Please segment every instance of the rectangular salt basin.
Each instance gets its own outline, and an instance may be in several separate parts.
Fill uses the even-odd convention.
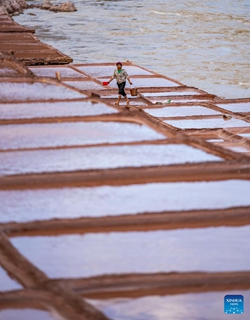
[[[235,112],[250,112],[250,102],[247,102],[243,103],[239,103],[223,104],[217,104],[218,107],[223,108],[230,111]]]
[[[64,83],[71,86],[76,88],[80,90],[102,90],[107,88],[93,81],[63,81],[63,83]]]
[[[199,95],[202,93],[195,91],[190,91],[186,90],[188,91],[181,91],[161,92],[143,92],[142,95],[148,98],[149,97],[162,97],[175,96],[192,95]]]
[[[159,117],[171,117],[187,116],[208,115],[216,115],[221,114],[220,112],[216,111],[215,110],[200,106],[184,106],[182,107],[172,107],[156,108],[152,108],[144,109],[144,111],[154,116]]]
[[[38,82],[32,83],[22,83],[2,82],[0,85],[0,102],[7,102],[27,100],[27,101],[44,100],[58,100],[80,98],[86,98],[87,96],[76,91],[65,87],[64,86]]]
[[[14,76],[18,76],[20,75],[17,70],[13,69],[9,67],[2,67],[0,64],[0,77],[7,77]]]
[[[112,319],[121,320],[164,320],[168,319],[173,320],[228,320],[232,318],[239,320],[250,320],[250,304],[247,302],[250,301],[250,290],[233,291],[207,292],[182,294],[163,296],[150,296],[131,299],[129,298],[125,298],[102,300],[89,300],[87,301],[100,310],[108,317]],[[224,302],[224,297],[227,295],[243,295],[245,301],[243,314],[231,315],[225,314],[223,306]]]
[[[246,152],[250,152],[250,149],[246,148],[248,147],[238,146],[234,146],[230,147],[226,147],[226,148],[235,152],[239,152],[242,153]],[[222,146],[223,148],[223,145]]]
[[[77,69],[85,73],[90,76],[98,78],[99,77],[107,77],[105,76],[111,77],[114,73],[115,68],[116,70],[116,65],[109,66],[105,66],[104,65],[100,66],[75,66]],[[154,75],[154,74],[139,67],[135,66],[125,66],[123,67],[130,76],[141,75]]]
[[[180,85],[176,83],[167,79],[159,77],[160,78],[152,77],[148,77],[146,78],[131,78],[131,80],[134,86],[137,87],[169,87],[178,86]],[[109,86],[113,87],[117,87],[117,85],[115,81],[112,81]]]
[[[199,99],[192,98],[190,99],[179,99],[175,98],[170,102],[173,103],[185,103],[185,104],[189,102],[193,102],[191,103],[195,102],[198,103],[203,102],[207,102],[211,103],[211,100],[209,99],[201,99],[203,100]],[[150,102],[157,102],[157,100],[153,101]]]
[[[123,167],[159,166],[163,165],[209,161],[221,161],[222,159],[198,149],[185,145],[152,145],[116,146],[66,149],[56,150],[41,150],[10,152],[4,152],[0,153],[0,175],[19,174],[45,172],[52,172],[94,169],[103,169]]]
[[[63,102],[42,102],[6,104],[0,104],[0,119],[30,119],[35,118],[58,117],[86,116],[93,115],[97,115],[113,113],[117,113],[117,110],[102,103],[93,103],[89,101],[65,101]]]
[[[61,78],[86,78],[86,76],[84,74],[80,73],[69,67],[56,67],[50,66],[48,67],[29,67],[29,68],[36,76],[43,77],[51,77],[55,78],[56,76],[56,72],[60,72]]]
[[[129,99],[129,105],[131,106],[133,106],[144,107],[149,105],[145,102],[139,101],[138,99],[134,99],[128,92],[127,95]],[[121,100],[119,105],[122,106],[126,106],[127,104],[125,99],[123,99]],[[110,103],[115,103],[113,102],[112,102]]]
[[[130,91],[129,93],[128,89],[126,93],[129,99],[129,104],[132,105],[137,106],[141,106],[145,107],[148,106],[148,103],[144,101],[140,100],[140,98],[139,97],[131,96]],[[117,99],[118,96],[116,93],[116,95],[108,96],[104,95],[100,97],[104,100],[102,101],[112,104],[114,104]],[[122,98],[120,102],[120,106],[125,106],[127,104],[126,100]],[[112,101],[111,99],[116,99]]]
[[[143,125],[129,123],[107,122],[76,122],[74,123],[64,123],[42,124],[9,125],[4,125],[0,126],[0,135],[2,139],[0,141],[0,150],[27,148],[53,147],[79,145],[83,145],[103,143],[108,143],[125,142],[161,139],[165,138],[163,135],[156,132],[150,128]]]
[[[31,309],[27,309],[10,309],[0,310],[0,319],[7,320],[54,320],[56,319],[48,312],[39,310]]]
[[[22,289],[22,286],[17,282],[9,277],[6,271],[0,266],[0,292],[2,291],[6,291],[13,290]],[[0,314],[1,316],[1,312]]]
[[[240,137],[248,138],[249,140],[250,136],[250,133],[242,133],[238,135],[242,136]]]
[[[209,141],[207,142],[216,143],[220,143],[220,142],[224,143],[224,140],[222,139],[210,139],[206,141]]]
[[[164,231],[136,232],[118,232],[78,235],[48,236],[24,237],[12,238],[12,242],[17,249],[34,264],[44,271],[50,278],[86,277],[107,274],[134,273],[181,272],[202,271],[211,272],[248,270],[250,263],[250,226],[243,227],[226,227],[191,229],[187,229]]]
[[[250,124],[244,121],[232,118],[231,120],[226,121],[222,118],[218,118],[220,119],[202,119],[182,120],[169,120],[163,121],[166,123],[178,128],[183,129],[199,129],[206,128],[210,129],[219,128],[242,127],[249,127],[250,125]]]
[[[219,209],[244,206],[250,206],[250,181],[244,180],[229,180],[225,181],[203,182],[152,183],[135,185],[121,186],[80,187],[55,189],[9,190],[4,190],[0,191],[1,214],[0,218],[0,222],[17,221],[27,221],[58,218],[98,217],[111,215],[134,214],[148,212],[179,211],[183,211],[203,209]]]
[[[177,97],[171,98],[171,96],[165,96],[165,95],[161,97],[152,97],[146,98],[147,100],[156,105],[157,105],[157,103],[163,104],[165,105],[169,103],[181,103],[185,104],[190,102],[194,103],[195,102],[198,104],[202,102],[210,102],[210,100],[208,99],[203,99],[191,98],[181,99],[182,97],[175,98]],[[171,100],[170,102],[168,101]]]

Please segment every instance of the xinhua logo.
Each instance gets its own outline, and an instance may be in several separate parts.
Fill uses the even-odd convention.
[[[227,314],[240,314],[244,313],[244,297],[241,295],[226,295],[224,298],[224,312]]]

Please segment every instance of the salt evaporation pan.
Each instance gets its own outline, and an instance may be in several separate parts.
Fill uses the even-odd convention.
[[[101,66],[85,66],[75,65],[75,67],[81,71],[82,71],[90,76],[98,78],[101,77],[111,77],[114,73],[114,69],[115,71],[116,67],[115,65],[107,66],[99,65]],[[150,72],[143,69],[139,67],[133,66],[124,66],[124,68],[130,76],[139,75],[152,75],[154,74]]]
[[[29,67],[29,68],[36,76],[43,77],[51,77],[55,78],[56,76],[56,72],[60,72],[61,78],[86,78],[86,76],[81,73],[76,71],[73,69],[69,67],[56,67],[51,66],[47,67]]]
[[[250,226],[242,227],[227,227],[173,230],[167,231],[133,232],[121,232],[75,235],[31,237],[20,237],[12,239],[13,244],[31,261],[42,269],[51,278],[69,277],[83,277],[107,274],[132,273],[181,272],[199,271],[214,272],[248,270],[250,262],[249,252],[250,248]]]
[[[163,121],[166,123],[178,128],[183,129],[201,129],[205,128],[212,129],[219,128],[244,127],[248,127],[249,125],[250,124],[244,121],[232,118],[231,120],[226,121],[222,118],[220,119],[202,119],[182,120],[169,120]]]
[[[7,104],[0,104],[0,119],[30,119],[35,118],[58,117],[63,117],[84,116],[97,115],[113,113],[117,113],[117,110],[102,103],[93,103],[89,101],[74,101],[52,102],[38,102]]]
[[[26,101],[47,100],[58,100],[80,98],[86,98],[87,96],[83,94],[77,92],[64,87],[64,86],[37,82],[33,83],[26,83],[2,82],[0,86],[0,102],[7,102],[20,101],[24,100]]]
[[[80,187],[49,189],[0,191],[1,214],[0,221],[25,221],[58,218],[94,217],[112,215],[133,214],[147,212],[180,211],[210,209],[219,209],[244,206],[250,206],[250,181],[240,180],[226,180],[226,181],[202,182],[153,183],[123,186]]]
[[[102,90],[107,88],[101,85],[93,81],[64,81],[64,83],[73,87],[80,90]]]
[[[221,158],[192,147],[184,145],[152,145],[115,146],[83,148],[75,148],[56,150],[41,150],[10,152],[4,152],[0,153],[0,175],[19,174],[45,172],[57,172],[92,169],[103,169],[123,167],[158,166],[164,165],[210,161],[221,161]]]
[[[105,143],[128,142],[161,139],[165,138],[163,135],[156,132],[150,128],[143,125],[129,123],[103,122],[77,122],[73,123],[64,123],[42,124],[8,125],[4,125],[0,126],[0,135],[2,138],[0,141],[0,149],[4,150],[9,149],[32,148],[66,146]]]
[[[134,86],[139,88],[142,87],[176,87],[180,85],[174,82],[175,81],[168,80],[164,78],[149,77],[146,77],[142,78],[132,78],[131,80]],[[117,85],[115,81],[112,81],[109,86],[115,88],[117,88]]]
[[[197,91],[190,91],[186,90],[188,91],[170,91],[152,92],[144,92],[142,93],[143,95],[144,96],[148,98],[148,97],[152,97],[173,96],[193,95],[200,95],[201,93]]]
[[[171,117],[189,116],[210,115],[217,115],[221,114],[220,112],[216,111],[215,110],[200,106],[182,106],[180,107],[174,107],[154,108],[150,108],[144,109],[144,111],[154,116],[159,117]]]
[[[4,310],[0,310],[0,318],[6,320],[17,320],[15,319],[22,320],[34,319],[37,320],[55,320],[49,312],[32,309],[8,309]]]
[[[250,290],[235,290],[233,291],[210,292],[200,293],[188,293],[175,295],[159,296],[150,296],[132,299],[126,298],[98,300],[89,300],[87,301],[103,312],[112,319],[121,320],[138,320],[153,320],[151,319],[164,320],[168,319],[175,320],[185,320],[190,319],[194,320],[209,319],[229,320],[229,315],[223,312],[222,304],[226,295],[243,295],[245,300],[246,301],[250,301]],[[245,304],[244,314],[234,316],[241,320],[249,320],[250,308],[250,304]],[[143,319],[141,317],[143,314]]]
[[[1,291],[14,290],[21,289],[23,287],[20,284],[13,280],[8,276],[6,271],[0,267],[0,293]],[[1,316],[1,311],[0,314]]]
[[[223,108],[230,111],[235,112],[249,112],[250,114],[250,102],[246,102],[244,103],[239,103],[223,104],[216,104],[218,107]]]

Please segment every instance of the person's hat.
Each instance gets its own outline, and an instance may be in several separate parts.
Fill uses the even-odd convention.
[[[122,67],[122,63],[120,61],[116,63],[116,65],[120,64]]]

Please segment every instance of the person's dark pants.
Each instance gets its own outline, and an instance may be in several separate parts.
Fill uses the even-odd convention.
[[[126,82],[121,82],[123,83],[117,83],[119,89],[118,93],[124,97],[126,97],[126,94],[124,89],[125,89]]]

